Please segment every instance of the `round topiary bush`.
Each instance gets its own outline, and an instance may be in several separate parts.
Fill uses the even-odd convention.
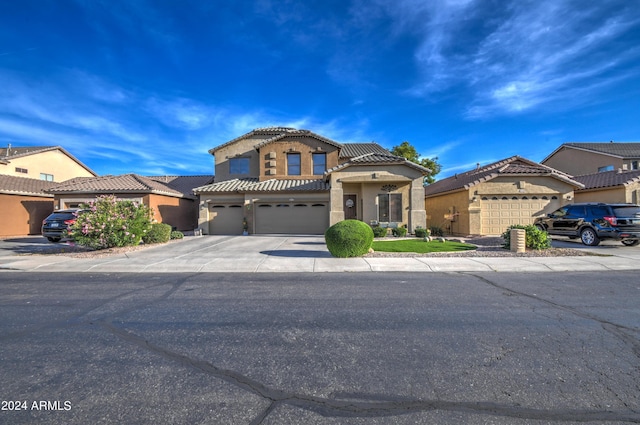
[[[329,251],[335,257],[344,258],[361,256],[368,253],[373,241],[374,235],[373,231],[370,226],[365,223],[358,220],[345,220],[332,225],[325,233],[325,240]]]

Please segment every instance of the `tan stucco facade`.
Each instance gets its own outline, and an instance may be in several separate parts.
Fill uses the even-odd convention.
[[[314,138],[307,137],[302,138],[276,142],[267,144],[261,147],[259,151],[260,165],[260,181],[268,180],[276,176],[280,179],[321,179],[323,174],[313,174],[313,154],[324,154],[326,161],[326,170],[338,165],[338,149],[335,147]],[[288,163],[287,162],[288,154],[294,153],[300,154],[300,175],[289,176],[287,172]]]
[[[551,177],[511,176],[501,176],[494,179],[480,183],[469,188],[426,197],[425,202],[428,227],[435,226],[442,228],[447,233],[460,236],[471,235],[498,235],[505,231],[510,224],[531,224],[535,218],[551,212],[563,205],[572,202],[574,195],[574,187],[566,182]]]
[[[558,151],[544,161],[543,164],[564,172],[573,176],[579,176],[599,172],[602,167],[609,167],[613,170],[623,169],[628,170],[632,170],[632,161],[638,161],[638,157],[632,160],[626,160],[620,157],[573,148],[565,147],[561,147]]]
[[[418,227],[426,227],[426,213],[424,209],[424,199],[423,176],[421,172],[406,165],[397,164],[378,167],[372,165],[362,166],[353,165],[341,170],[332,172],[330,176],[331,196],[330,225],[334,224],[345,219],[344,202],[344,195],[356,195],[356,218],[367,223],[384,222],[379,213],[378,196],[386,194],[402,194],[402,222],[393,222],[398,226],[406,225],[410,233]]]
[[[60,150],[56,149],[32,154],[26,156],[11,158],[9,164],[0,164],[0,174],[10,175],[20,177],[26,177],[36,179],[40,179],[58,182],[62,182],[75,177],[92,177],[96,175]]]
[[[42,221],[53,211],[53,197],[23,196],[18,195],[0,194],[0,221],[0,237],[4,238],[38,234],[40,234]]]
[[[627,203],[640,204],[640,183],[635,183],[633,184],[616,186],[599,189],[583,190],[579,190],[575,192],[575,202],[591,202],[614,203]]]

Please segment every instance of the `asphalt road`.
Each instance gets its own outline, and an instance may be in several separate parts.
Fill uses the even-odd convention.
[[[583,423],[606,424],[640,423],[640,281],[636,272],[576,273],[427,273],[118,274],[22,273],[0,272],[0,424],[572,424]]]

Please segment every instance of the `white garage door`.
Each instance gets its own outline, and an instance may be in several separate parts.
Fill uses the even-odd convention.
[[[329,211],[328,202],[310,202],[306,203],[257,203],[255,209],[256,229],[256,233],[263,234],[323,234],[329,226]]]
[[[552,203],[557,203],[557,196],[495,196],[491,197],[483,197],[481,209],[482,231],[482,235],[499,235],[506,231],[509,226],[514,225],[523,225],[532,224],[536,217],[542,216],[554,208],[549,205]]]
[[[243,209],[241,204],[213,204],[210,206],[209,217],[209,233],[214,235],[229,234],[241,235],[243,231]]]

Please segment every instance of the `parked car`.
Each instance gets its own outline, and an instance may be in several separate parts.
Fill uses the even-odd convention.
[[[580,238],[583,244],[590,246],[597,246],[601,240],[607,239],[620,240],[625,246],[634,246],[640,244],[640,205],[630,204],[588,203],[577,203],[564,206],[545,217],[537,218],[534,223],[536,227],[552,235],[567,236],[571,238]]]
[[[42,225],[42,235],[52,242],[56,243],[63,239],[69,238],[69,229],[72,224],[76,222],[78,213],[79,214],[83,211],[79,209],[67,209],[65,210],[59,210],[54,212],[44,219]]]

